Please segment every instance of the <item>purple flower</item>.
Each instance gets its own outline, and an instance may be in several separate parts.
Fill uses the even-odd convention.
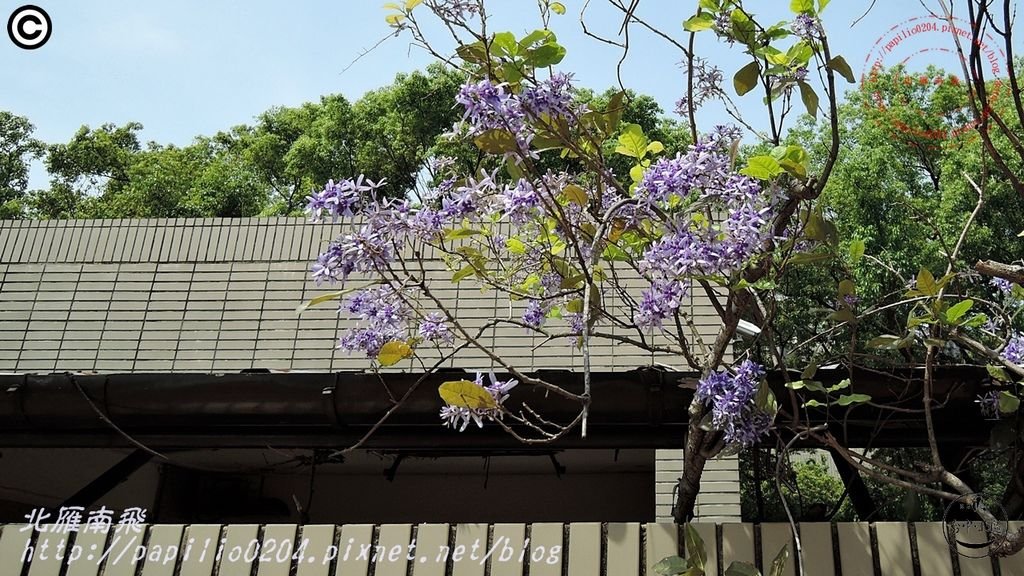
[[[804,40],[815,40],[821,36],[821,28],[820,23],[817,18],[811,16],[806,14],[799,14],[793,21],[790,26],[793,33]]]
[[[572,313],[567,319],[570,329],[570,333],[574,335],[582,335],[584,327],[583,313]]]
[[[1014,283],[1002,278],[993,278],[990,283],[994,287],[1004,296],[1008,296],[1012,295]]]
[[[522,108],[533,118],[540,118],[543,114],[552,117],[567,117],[571,115],[573,98],[571,90],[571,74],[555,73],[550,78],[540,81],[534,86],[529,86],[523,90],[520,98]]]
[[[663,321],[673,315],[678,309],[688,290],[681,282],[674,280],[654,281],[649,288],[643,292],[642,300],[634,317],[635,324],[639,327],[661,327]]]
[[[765,374],[764,367],[750,360],[745,360],[734,368],[735,375],[725,372],[714,372],[698,382],[696,398],[711,407],[712,425],[723,432],[725,441],[731,444],[751,445],[770,430],[772,418],[757,407],[755,401],[758,389]]]
[[[436,342],[442,342],[451,345],[454,341],[454,335],[445,323],[445,317],[439,312],[432,312],[426,316],[419,326],[418,331],[419,336],[426,340]]]
[[[313,221],[320,221],[323,212],[327,212],[335,222],[342,217],[351,217],[366,194],[374,195],[377,189],[386,185],[385,179],[377,182],[367,179],[361,174],[355,179],[346,179],[336,182],[330,179],[321,192],[315,192],[307,198],[307,210]]]
[[[990,391],[990,392],[977,396],[975,402],[979,404],[982,415],[986,418],[998,418],[1000,413],[999,408],[999,392],[995,391]]]
[[[508,131],[517,136],[525,130],[525,116],[519,99],[506,89],[506,84],[495,84],[488,79],[475,82],[469,82],[462,86],[456,97],[456,102],[464,107],[463,121],[468,122],[474,134],[494,129]]]
[[[860,301],[859,297],[854,294],[847,294],[843,296],[840,304],[847,306],[851,308],[855,307]]]
[[[546,311],[540,301],[532,299],[527,304],[526,309],[522,315],[522,322],[533,328],[538,329],[540,328],[544,321],[546,316]]]
[[[1024,334],[1020,333],[1013,333],[1002,352],[1001,357],[1008,362],[1019,365],[1024,366]]]
[[[319,255],[316,263],[312,269],[312,276],[318,283],[324,280],[344,282],[352,271],[371,272],[384,267],[393,259],[393,231],[368,224],[362,227],[359,231],[341,236],[330,243],[327,250]]]
[[[691,73],[694,79],[693,86],[693,103],[695,110],[708,100],[717,98],[722,95],[721,85],[723,78],[722,71],[718,68],[708,64],[705,59],[697,58],[694,63]],[[676,104],[675,112],[682,116],[688,116],[688,96],[684,95]]]
[[[350,352],[363,351],[369,359],[377,356],[385,343],[401,339],[404,335],[404,330],[393,327],[365,327],[352,329],[343,335],[339,342],[338,348]]]
[[[514,188],[506,186],[501,195],[503,201],[505,214],[512,223],[520,226],[526,223],[531,217],[535,216],[542,202],[539,195],[530,182],[524,179],[520,179]]]
[[[447,405],[441,408],[440,415],[442,422],[446,427],[457,428],[461,432],[467,428],[470,422],[475,422],[481,429],[485,420],[499,420],[502,416],[501,406],[509,398],[509,391],[518,384],[518,380],[512,379],[503,382],[496,379],[495,374],[490,372],[490,384],[485,384],[482,372],[478,373],[474,383],[481,386],[492,395],[495,401],[497,408],[479,408],[473,409],[462,406]]]

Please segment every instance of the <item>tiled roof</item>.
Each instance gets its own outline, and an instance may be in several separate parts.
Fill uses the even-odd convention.
[[[338,316],[332,304],[311,308],[298,317],[295,307],[332,288],[309,280],[308,268],[324,245],[342,230],[342,225],[312,224],[301,218],[199,219],[0,221],[0,371],[40,373],[71,371],[128,372],[182,371],[229,372],[256,368],[323,371],[364,370],[370,365],[365,358],[334,350],[339,335],[351,321]],[[582,367],[582,355],[567,341],[535,348],[542,340],[515,326],[489,331],[481,341],[494,346],[520,369]],[[471,279],[453,286],[442,262],[428,254],[425,267],[442,282],[436,294],[472,326],[510,312],[493,291],[484,292]],[[612,370],[650,364],[652,356],[633,347],[604,341],[592,346],[594,370]],[[696,298],[690,309],[701,333],[709,339],[717,329],[717,318],[706,301]],[[447,365],[469,369],[488,368],[491,362],[479,351],[468,351]],[[402,362],[395,369],[420,369]],[[679,359],[653,358],[678,365]]]

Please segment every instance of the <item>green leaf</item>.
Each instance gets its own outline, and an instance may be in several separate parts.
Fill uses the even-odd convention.
[[[730,565],[724,572],[724,576],[761,576],[756,567],[746,562],[734,561]]]
[[[683,25],[684,30],[691,32],[697,32],[713,28],[714,22],[713,16],[709,13],[705,12],[694,16],[686,20]]]
[[[1012,414],[1016,413],[1020,406],[1021,401],[1017,396],[1007,391],[1001,391],[999,395],[999,412],[1006,414]]]
[[[513,33],[507,32],[500,32],[495,34],[492,40],[492,47],[495,53],[502,56],[513,57],[518,53],[518,44]]]
[[[677,576],[682,574],[687,570],[688,566],[687,562],[682,558],[678,556],[670,556],[659,561],[653,568],[655,573],[664,576]]]
[[[515,254],[525,254],[527,250],[526,244],[519,239],[514,237],[506,240],[506,247],[509,252]]]
[[[749,159],[746,167],[739,172],[760,180],[768,181],[779,175],[784,171],[777,160],[770,156],[764,155],[754,156]]]
[[[895,349],[902,339],[898,336],[890,335],[882,335],[871,339],[864,345],[868,348],[883,349]]]
[[[829,393],[834,392],[848,388],[851,384],[850,378],[847,378],[842,380],[838,383],[834,385],[829,387],[827,390]]]
[[[566,303],[565,308],[567,312],[574,313],[582,313],[584,306],[582,299],[577,298],[570,301]]]
[[[645,170],[643,166],[639,164],[633,166],[630,170],[630,176],[633,182],[639,183],[642,180]]]
[[[793,12],[799,14],[814,13],[814,0],[791,0],[790,7]]]
[[[847,62],[841,55],[837,55],[827,62],[827,67],[837,72],[851,84],[856,83],[856,78],[850,66]]]
[[[657,154],[661,152],[665,149],[664,145],[659,141],[654,141],[647,145],[646,151],[651,154]]]
[[[828,260],[832,258],[832,255],[827,253],[797,253],[790,257],[788,261],[789,263],[794,265],[807,264],[813,264]]]
[[[577,185],[573,184],[568,184],[563,190],[563,195],[568,201],[585,207],[589,201],[586,191]]]
[[[543,68],[556,65],[562,61],[566,54],[566,48],[557,43],[552,41],[537,48],[531,51],[528,59],[529,63],[538,68]]]
[[[836,403],[841,406],[846,406],[854,404],[868,402],[871,400],[871,396],[864,394],[851,394],[849,395],[841,395],[838,399]]]
[[[474,143],[483,151],[492,154],[501,154],[507,152],[513,152],[518,150],[518,144],[514,136],[506,130],[492,129],[481,134],[474,139]]]
[[[625,107],[624,102],[625,92],[619,91],[610,98],[608,106],[603,115],[605,122],[605,134],[610,135],[617,130],[622,118]]]
[[[992,365],[990,364],[986,366],[987,372],[993,379],[1004,382],[1009,382],[1012,380],[1008,372],[1002,366]]]
[[[816,407],[825,406],[826,404],[821,402],[817,400],[812,399],[803,403],[802,407]]]
[[[459,270],[453,275],[451,279],[452,283],[458,283],[462,280],[476,273],[476,268],[471,265],[467,265]]]
[[[822,382],[814,380],[805,379],[787,383],[786,386],[794,390],[805,389],[814,392],[826,393],[826,390]]]
[[[808,114],[816,118],[819,99],[813,88],[807,83],[803,81],[798,82],[802,100],[807,110]]]
[[[970,299],[966,299],[949,308],[946,312],[946,320],[951,323],[956,323],[970,310],[974,303],[974,301]]]
[[[347,293],[353,291],[349,289],[329,293],[315,297],[297,307],[296,309],[296,313],[301,313],[310,307],[326,302],[339,299]]]
[[[788,544],[781,548],[773,560],[769,569],[768,576],[783,576],[786,564],[789,558],[789,547]]]
[[[465,228],[461,228],[455,229],[446,230],[444,234],[444,239],[449,240],[466,238],[484,233],[481,230]]]
[[[699,533],[691,524],[686,523],[684,533],[685,549],[691,565],[703,571],[707,563],[707,553],[705,544]]]
[[[733,81],[735,89],[738,95],[742,96],[749,92],[757,85],[759,69],[758,63],[753,61],[741,68],[735,75]]]
[[[553,2],[550,6],[551,10],[557,14],[562,15],[566,14],[566,9],[564,5],[560,2]]]
[[[440,385],[439,394],[446,403],[452,406],[474,409],[492,409],[497,407],[494,396],[484,388],[472,381],[467,380],[448,381]]]
[[[380,350],[377,357],[378,362],[383,366],[391,366],[412,355],[412,348],[406,342],[400,341],[392,341],[383,345]]]
[[[922,267],[917,276],[916,289],[926,296],[933,296],[937,295],[939,290],[934,277],[928,269]]]
[[[860,239],[856,239],[851,242],[849,249],[849,254],[853,264],[857,264],[861,260],[865,253],[866,245],[864,241]]]
[[[732,26],[731,34],[738,41],[752,48],[756,37],[756,25],[750,18],[745,11],[739,8],[735,8],[730,14],[730,18]]]
[[[830,0],[819,0],[819,4],[818,11],[819,14],[823,11],[828,4],[829,4]]]
[[[649,139],[645,135],[641,126],[637,124],[626,124],[618,138],[618,144],[615,150],[616,153],[635,158],[638,160],[642,159],[646,156],[649,143]]]

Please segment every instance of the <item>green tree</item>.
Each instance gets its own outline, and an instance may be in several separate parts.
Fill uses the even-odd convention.
[[[15,218],[22,212],[21,202],[25,195],[28,185],[30,165],[32,161],[43,156],[45,149],[44,143],[32,137],[34,126],[25,118],[6,111],[0,111],[0,218]]]

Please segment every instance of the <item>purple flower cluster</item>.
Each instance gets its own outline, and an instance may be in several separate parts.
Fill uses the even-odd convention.
[[[340,305],[339,310],[359,319],[360,324],[346,332],[340,340],[338,348],[351,352],[357,350],[365,352],[368,357],[376,357],[383,345],[391,341],[404,339],[407,332],[407,325],[411,312],[399,293],[392,286],[386,285],[357,291]]]
[[[724,438],[727,443],[748,446],[753,444],[770,430],[772,423],[771,417],[756,406],[755,401],[758,389],[765,374],[764,367],[750,360],[745,360],[736,367],[733,374],[726,372],[715,372],[709,375],[698,383],[696,398],[711,407],[712,425],[724,433]]]
[[[497,84],[488,79],[465,83],[456,96],[456,102],[464,108],[462,120],[469,125],[469,135],[475,135],[490,130],[504,130],[514,135],[521,149],[527,150],[533,135],[526,121],[539,119],[545,115],[553,117],[568,117],[572,111],[572,97],[571,75],[557,73],[524,89],[521,94],[513,94],[505,83]]]
[[[327,250],[319,255],[312,269],[312,277],[319,283],[325,280],[332,282],[340,281],[344,282],[352,272],[371,272],[384,267],[393,259],[394,246],[387,230],[369,224],[362,227],[359,231],[343,235],[329,244]]]
[[[533,328],[537,329],[541,327],[546,317],[547,311],[541,301],[534,299],[530,299],[527,304],[526,308],[521,317],[522,322]]]
[[[478,373],[474,383],[481,386],[493,396],[497,408],[485,408],[473,409],[461,406],[446,405],[440,409],[440,417],[443,424],[454,429],[457,428],[461,432],[467,428],[470,422],[475,422],[481,429],[485,420],[496,420],[501,419],[501,406],[509,398],[509,391],[518,384],[518,380],[510,379],[503,382],[498,380],[492,371],[490,375],[490,384],[485,384],[483,374]]]
[[[820,38],[821,34],[821,25],[817,18],[806,14],[800,14],[791,23],[790,28],[793,33],[802,39],[807,40],[814,40]]]
[[[723,80],[723,72],[718,68],[710,64],[703,58],[695,60],[691,73],[694,77],[693,90],[693,105],[695,109],[703,105],[706,101],[720,97],[722,93],[721,84]],[[688,96],[684,95],[676,104],[675,112],[683,117],[688,116]]]
[[[313,221],[320,221],[323,213],[326,212],[335,221],[342,217],[351,217],[364,200],[367,194],[374,195],[377,189],[387,185],[385,180],[374,182],[360,175],[355,179],[346,179],[336,182],[329,180],[324,189],[307,197],[307,210]]]
[[[718,127],[683,154],[670,159],[660,159],[648,169],[636,190],[637,197],[648,204],[660,204],[669,209],[672,199],[681,199],[685,202],[698,203],[711,214],[729,214],[719,222],[704,220],[697,223],[688,214],[669,224],[668,232],[648,249],[641,264],[641,270],[659,272],[668,277],[680,277],[696,273],[729,275],[743,267],[774,236],[771,215],[779,200],[771,190],[764,191],[756,180],[732,171],[731,147],[739,135],[734,128]]]
[[[454,342],[454,335],[445,322],[444,316],[439,312],[432,312],[426,316],[420,324],[418,330],[419,336],[425,340],[438,343],[444,343],[450,345]]]
[[[978,395],[975,401],[978,403],[982,414],[985,418],[998,418],[1000,413],[999,408],[999,392],[995,391],[991,391],[981,395]]]
[[[562,73],[555,73],[551,77],[523,90],[520,98],[523,109],[533,118],[540,118],[543,114],[552,117],[568,117],[572,112],[572,104],[573,100],[571,83],[573,75]]]
[[[661,327],[664,320],[673,315],[678,309],[682,301],[688,293],[688,287],[681,282],[676,280],[659,281],[655,280],[648,289],[644,291],[634,319],[636,326],[641,327]]]
[[[524,179],[520,179],[515,187],[506,186],[501,194],[504,206],[505,215],[513,224],[523,225],[532,217],[536,215],[538,210],[541,206],[541,198],[531,183]]]
[[[990,283],[994,287],[1004,296],[1011,296],[1013,291],[1014,283],[1008,280],[1001,278],[993,278]]]
[[[1024,333],[1017,333],[1012,334],[1006,346],[1003,350],[1001,356],[1005,360],[1016,365],[1024,366]]]

